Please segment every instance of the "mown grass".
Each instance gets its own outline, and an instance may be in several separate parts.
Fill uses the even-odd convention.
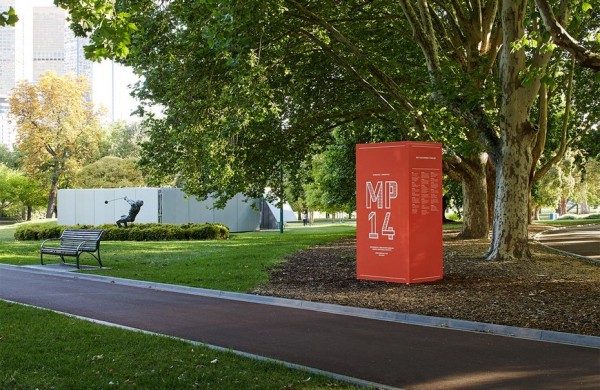
[[[232,234],[230,240],[196,241],[124,242],[110,241],[102,241],[101,246],[102,263],[106,268],[93,273],[109,276],[231,291],[245,292],[262,283],[267,281],[269,268],[293,252],[355,235],[355,226],[347,224],[289,227],[283,234],[273,231]],[[14,233],[14,228],[0,227],[0,262],[17,265],[39,264],[39,241],[16,241],[9,236]],[[80,259],[83,265],[97,265],[95,259],[85,253]],[[45,256],[44,260],[50,262],[61,262],[57,256]]]
[[[600,224],[600,219],[574,218],[576,219],[567,219],[547,220],[543,220],[535,222],[539,224],[557,226],[572,226],[583,225],[596,224]]]
[[[0,388],[14,389],[89,388],[136,388],[155,389],[178,388],[214,388],[218,389],[251,388],[265,389],[298,388],[317,389],[335,387],[348,388],[346,384],[274,364],[260,362],[229,353],[218,352],[182,341],[102,326],[40,310],[0,301]],[[355,227],[351,225],[324,226],[289,228],[284,234],[273,232],[259,232],[235,234],[227,241],[101,242],[103,264],[109,269],[98,270],[94,273],[119,277],[235,291],[246,291],[267,279],[267,269],[282,259],[285,255],[301,249],[355,235]],[[0,262],[18,265],[39,264],[39,241],[19,242],[14,240],[15,226],[0,226]],[[95,259],[84,255],[81,263],[95,265]],[[58,258],[47,257],[47,261],[60,262]]]
[[[289,369],[279,364],[257,361],[230,353],[212,350],[205,347],[170,338],[104,326],[43,310],[0,301],[0,389],[122,389],[126,388],[153,389],[305,389],[354,388],[346,384],[310,373]]]

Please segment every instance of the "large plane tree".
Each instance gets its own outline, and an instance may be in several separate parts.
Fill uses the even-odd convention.
[[[93,45],[87,50],[90,57],[120,56],[144,78],[137,91],[138,98],[164,107],[164,117],[148,117],[153,129],[143,157],[155,176],[178,174],[190,192],[200,196],[215,193],[227,197],[241,191],[250,195],[261,193],[266,183],[278,190],[282,171],[292,171],[320,144],[330,142],[332,128],[343,129],[346,123],[360,124],[364,131],[356,140],[441,140],[446,146],[446,164],[465,184],[467,198],[480,202],[466,204],[481,222],[476,235],[487,234],[486,172],[495,169],[495,185],[493,235],[488,258],[492,260],[528,258],[528,196],[534,146],[538,135],[537,122],[532,113],[554,49],[549,35],[542,34],[542,22],[533,1],[521,0],[455,1],[397,0],[321,2],[290,0],[252,1],[162,1],[148,0],[126,1],[56,0],[71,11],[75,33],[91,35]]]

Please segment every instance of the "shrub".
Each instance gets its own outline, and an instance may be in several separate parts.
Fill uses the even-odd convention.
[[[19,225],[16,230],[14,236],[16,240],[43,240],[51,238],[58,238],[62,233],[64,227],[56,225],[54,222],[47,222],[45,223],[27,224]]]
[[[206,240],[225,239],[229,238],[229,230],[225,225],[219,224],[190,224],[184,225],[162,224],[150,223],[152,224],[130,224],[130,228],[118,228],[117,226],[108,224],[102,225],[96,227],[88,225],[66,226],[59,226],[52,222],[46,223],[22,225],[17,228],[15,235],[15,240],[41,240],[49,238],[59,238],[64,229],[101,229],[105,231],[102,237],[103,241],[153,241],[176,240]]]
[[[587,216],[586,215],[585,219],[600,219],[600,214],[591,214]]]

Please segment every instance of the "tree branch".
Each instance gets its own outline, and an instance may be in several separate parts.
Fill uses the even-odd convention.
[[[414,107],[408,100],[394,80],[391,78],[369,59],[367,55],[365,54],[344,35],[332,25],[300,4],[295,0],[287,0],[296,10],[309,20],[325,29],[333,39],[347,48],[349,52],[357,58],[371,72],[372,76],[380,82],[386,89],[400,104],[404,110],[412,115],[416,122],[417,126],[426,127],[423,118],[419,115]]]
[[[568,144],[567,139],[568,127],[572,103],[572,99],[574,70],[575,59],[572,59],[571,64],[569,78],[567,88],[567,95],[565,98],[566,104],[561,133],[561,137],[559,149],[556,153],[547,163],[534,173],[532,184],[542,178],[550,169],[553,166],[563,159],[567,149]]]
[[[569,34],[566,30],[558,21],[553,12],[548,0],[536,0],[536,4],[546,28],[551,35],[555,43],[572,54],[581,65],[596,72],[600,70],[600,54],[593,52],[581,44]]]

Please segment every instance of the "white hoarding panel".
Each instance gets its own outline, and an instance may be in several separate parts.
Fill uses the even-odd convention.
[[[221,209],[214,209],[214,222],[222,224],[227,226],[230,230],[235,232],[239,231],[238,228],[237,214],[238,212],[238,203],[235,197],[227,202],[225,208]]]
[[[161,222],[169,224],[175,224],[177,220],[177,212],[178,206],[176,201],[178,197],[175,189],[169,188],[161,188],[162,198],[162,215]]]
[[[245,197],[239,194],[235,197],[238,198],[238,216],[237,214],[238,222],[238,231],[253,231],[259,229],[260,223],[260,212],[258,208],[258,201],[255,199],[246,200]],[[254,208],[251,206],[256,205]]]
[[[76,190],[68,189],[62,189],[58,191],[57,200],[57,223],[60,225],[76,225],[76,211],[75,204]]]
[[[203,201],[198,201],[196,197],[190,196],[189,199],[189,222],[196,223],[214,223],[214,210],[212,210],[213,203],[210,199]]]
[[[135,188],[135,194],[133,199],[138,200],[142,200],[144,204],[141,209],[134,222],[141,223],[158,223],[158,188]]]
[[[58,223],[62,225],[88,224],[97,226],[103,224],[114,224],[124,216],[128,216],[131,206],[124,198],[134,201],[142,200],[144,203],[136,217],[135,222],[140,223],[159,223],[159,210],[163,210],[160,222],[177,224],[194,223],[221,223],[229,227],[232,232],[256,230],[259,226],[260,212],[251,207],[256,201],[245,201],[245,197],[239,194],[229,201],[224,210],[213,209],[214,199],[199,201],[193,196],[188,197],[180,188],[120,188],[118,189],[73,189],[59,190],[58,201]],[[162,200],[159,208],[159,190],[161,194]]]
[[[95,221],[94,212],[94,208],[95,190],[86,189],[76,191],[75,200],[75,204],[76,224],[81,225],[94,225]]]
[[[121,200],[115,200],[115,189],[95,189],[96,195],[94,204],[95,214],[95,224],[96,226],[104,224],[114,224],[116,220],[115,217],[115,212],[116,202],[119,202]]]

